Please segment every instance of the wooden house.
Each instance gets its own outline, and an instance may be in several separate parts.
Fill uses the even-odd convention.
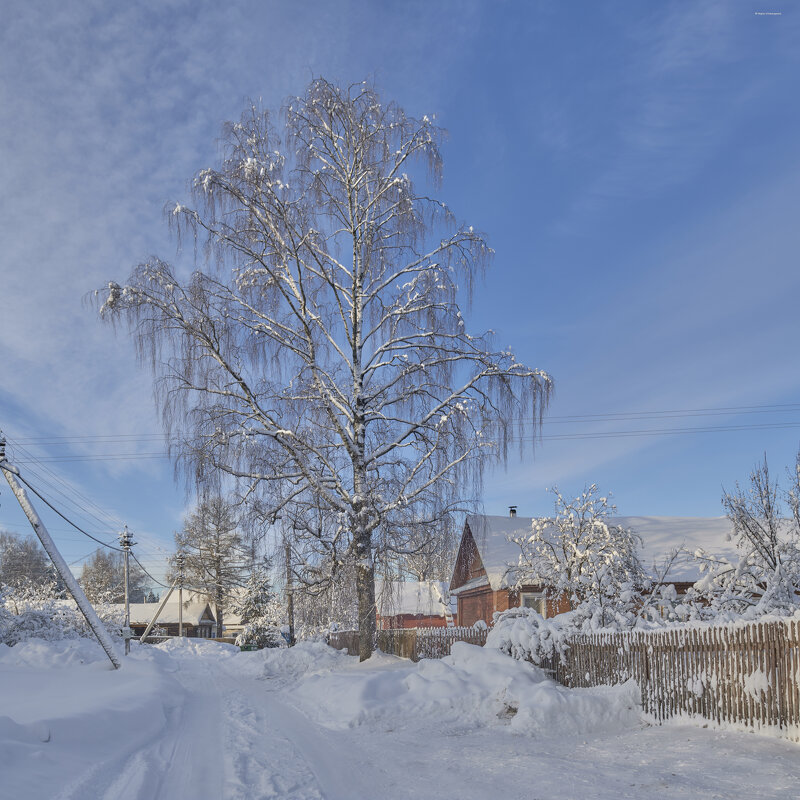
[[[183,636],[194,638],[213,638],[216,625],[216,619],[209,603],[203,601],[192,600],[183,603]],[[156,603],[130,603],[130,624],[135,636],[141,636],[154,615],[160,604]],[[179,628],[179,604],[177,599],[170,599],[160,614],[156,626],[170,636],[177,636]],[[117,604],[119,610],[124,613],[124,606]]]
[[[456,598],[459,625],[470,626],[481,620],[492,625],[493,614],[521,605],[534,608],[546,618],[570,610],[569,597],[555,595],[550,586],[534,583],[518,584],[518,562],[521,550],[511,539],[530,535],[532,517],[519,517],[513,513],[507,516],[469,515],[466,520],[450,585],[450,594]],[[614,517],[609,522],[631,529],[643,538],[642,565],[655,578],[658,573],[657,567],[676,547],[680,552],[664,581],[674,586],[678,594],[682,594],[700,578],[698,565],[691,555],[698,547],[734,559],[734,545],[726,539],[733,529],[728,518]]]

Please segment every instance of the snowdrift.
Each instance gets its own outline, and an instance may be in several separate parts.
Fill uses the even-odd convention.
[[[424,660],[417,664],[380,653],[360,665],[354,658],[325,656],[324,666],[318,661],[301,677],[291,692],[292,699],[309,717],[329,728],[353,727],[366,724],[389,728],[406,725],[423,720],[444,725],[450,729],[501,726],[517,733],[531,735],[570,735],[624,730],[640,724],[637,687],[632,683],[621,686],[571,690],[558,685],[532,664],[515,660],[497,651],[464,643],[455,643],[450,656],[440,660]],[[301,644],[290,651],[295,662],[311,661],[320,649]],[[286,677],[283,664],[274,657],[264,670],[267,678]]]

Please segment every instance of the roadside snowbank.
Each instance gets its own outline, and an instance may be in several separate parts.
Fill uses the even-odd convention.
[[[134,646],[130,657],[125,659],[121,671],[113,670],[104,652],[96,642],[85,639],[53,641],[31,639],[10,647],[0,644],[0,773],[3,777],[4,796],[20,798],[34,797],[26,791],[32,775],[36,775],[37,797],[55,797],[70,783],[70,777],[90,771],[93,764],[133,751],[159,736],[165,726],[167,711],[183,702],[183,688],[168,674],[176,668],[169,657],[153,648]]]
[[[360,665],[354,658],[326,656],[326,663],[305,674],[291,691],[293,699],[310,718],[329,728],[353,727],[365,724],[393,728],[422,720],[441,723],[456,729],[502,726],[521,734],[571,735],[626,730],[641,724],[638,708],[638,689],[631,683],[622,686],[572,690],[559,686],[532,664],[515,660],[499,652],[464,643],[455,643],[450,656],[440,660],[424,660],[418,664],[381,654]],[[301,644],[293,649],[296,661],[312,658],[320,651]],[[269,665],[264,677],[276,677],[279,662]]]

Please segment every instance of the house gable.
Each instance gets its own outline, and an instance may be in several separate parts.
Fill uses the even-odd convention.
[[[450,585],[451,592],[464,586],[471,581],[479,584],[481,578],[486,578],[486,571],[468,521],[466,521],[459,548]]]

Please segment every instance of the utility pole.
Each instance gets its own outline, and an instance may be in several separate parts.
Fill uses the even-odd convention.
[[[291,543],[287,540],[285,544],[286,578],[287,607],[289,623],[289,647],[294,646],[295,642],[294,627],[293,583],[291,569]]]
[[[57,548],[45,526],[30,502],[24,489],[20,483],[22,479],[19,470],[6,460],[5,448],[6,442],[0,431],[0,469],[28,519],[33,529],[83,615],[115,669],[119,668],[121,664],[112,641],[107,631],[100,621],[95,611]]]
[[[123,632],[125,655],[129,655],[130,651],[130,641],[132,634],[130,627],[129,592],[129,552],[134,543],[125,524],[123,531],[119,535],[119,540],[123,550],[124,560],[124,598],[125,612]]]
[[[179,637],[183,637],[183,595],[184,577],[185,555],[183,552],[179,552],[176,557],[176,562],[178,569],[179,606],[178,612],[179,618],[179,629],[178,633]]]

